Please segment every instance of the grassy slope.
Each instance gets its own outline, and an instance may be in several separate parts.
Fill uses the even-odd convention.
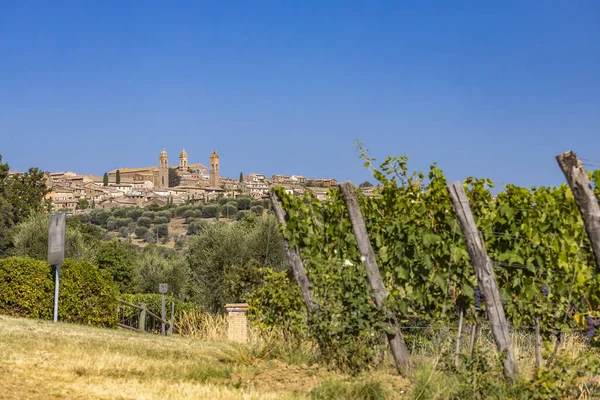
[[[220,342],[207,342],[199,340],[139,334],[122,330],[114,330],[28,319],[18,319],[0,315],[0,398],[38,399],[55,398],[84,399],[96,398],[105,399],[275,399],[310,398],[310,391],[324,382],[332,380],[343,380],[348,378],[317,367],[287,365],[276,360],[268,362],[252,358],[244,347]],[[397,390],[404,382],[394,374],[386,374],[381,377]]]
[[[219,360],[230,349],[224,344],[202,342],[178,338],[139,334],[120,330],[112,330],[26,319],[18,319],[0,316],[0,398],[24,398],[37,399],[58,397],[75,399],[80,398],[140,399],[163,398],[183,399],[187,398],[236,399],[271,398],[290,398],[289,394],[282,395],[262,393],[248,387],[236,388],[231,374],[248,372],[250,367],[239,366]]]

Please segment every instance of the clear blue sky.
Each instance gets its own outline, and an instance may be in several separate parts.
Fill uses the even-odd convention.
[[[435,160],[452,181],[474,175],[529,186],[561,183],[563,179],[553,157],[569,148],[600,165],[600,2],[596,1],[241,1],[60,1],[0,1],[0,154],[17,171],[36,165],[46,170],[101,174],[113,168],[155,165],[163,145],[174,165],[183,145],[193,162],[208,164],[210,152],[216,148],[221,157],[222,174],[238,178],[239,172],[281,173],[359,181],[371,178],[359,159],[353,139],[361,139],[375,157],[409,154],[412,169],[425,169]]]

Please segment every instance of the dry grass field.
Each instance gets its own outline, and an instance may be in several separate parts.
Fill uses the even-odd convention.
[[[261,357],[261,351],[230,343],[173,337],[164,337],[121,330],[114,330],[28,319],[22,319],[0,316],[0,399],[50,399],[54,398],[77,399],[297,399],[310,398],[310,391],[324,382],[349,380],[347,376],[331,372],[317,365],[290,365],[277,360],[267,361]],[[382,374],[381,378],[390,389],[401,393],[405,382],[394,374]]]
[[[119,330],[0,316],[0,399],[311,399],[456,399],[456,393],[464,392],[465,382],[457,375],[447,373],[441,366],[441,354],[453,348],[451,338],[440,336],[439,341],[413,347],[411,351],[415,374],[410,381],[397,375],[389,356],[375,369],[354,377],[330,370],[311,361],[317,354],[308,346],[285,352],[285,338],[260,338],[251,329],[249,345],[234,344],[223,340],[226,324],[223,317],[189,322],[204,328],[196,331],[187,329],[192,337],[162,336]],[[513,339],[521,376],[525,378],[534,376],[534,361],[531,335],[515,333]],[[566,336],[560,352],[581,360],[586,347],[579,335]],[[492,398],[524,398],[507,392],[497,368],[488,377],[487,384],[493,386],[497,392]],[[576,395],[564,398],[593,399],[598,379],[592,382],[584,380]],[[491,362],[496,358],[493,343],[489,335],[483,335],[481,345],[484,357]],[[547,343],[544,352],[545,359],[552,350],[552,343]]]

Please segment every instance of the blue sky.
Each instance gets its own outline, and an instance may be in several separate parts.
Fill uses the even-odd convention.
[[[359,138],[377,159],[408,153],[412,169],[425,169],[435,160],[451,181],[476,176],[525,186],[558,184],[564,180],[554,160],[555,155],[570,148],[600,167],[600,1],[426,1],[246,1],[63,1],[0,2],[0,155],[17,171],[36,165],[46,170],[101,174],[113,168],[155,165],[163,145],[174,165],[184,145],[192,162],[207,163],[213,148],[220,153],[223,174],[234,177],[251,172],[295,174],[359,182],[371,178],[359,159],[354,140]]]

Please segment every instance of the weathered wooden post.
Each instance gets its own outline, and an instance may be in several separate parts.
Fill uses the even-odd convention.
[[[460,357],[460,350],[461,338],[463,326],[463,321],[464,311],[462,308],[460,309],[459,322],[457,336],[455,350],[455,364],[458,368]]]
[[[508,380],[512,381],[517,374],[517,366],[503,306],[493,270],[491,261],[488,256],[482,239],[477,229],[462,182],[456,182],[447,186],[455,214],[459,222],[466,244],[469,255],[477,277],[479,287],[481,288],[486,306],[486,310],[495,342],[499,352],[503,355],[504,374]]]
[[[145,328],[146,314],[147,308],[145,303],[141,303],[140,305],[142,308],[140,312],[140,314],[138,324],[138,328],[141,332],[145,332]]]
[[[226,304],[225,307],[229,315],[228,332],[228,340],[244,343],[247,342],[247,320],[246,313],[248,309],[248,304],[244,303],[235,303],[233,304]]]
[[[167,331],[167,335],[169,335],[169,336],[173,334],[174,315],[174,301],[172,301],[171,308],[171,317],[169,323],[169,327]]]
[[[287,240],[284,237],[284,243],[287,256],[292,268],[294,276],[301,290],[305,304],[309,313],[314,310],[314,305],[307,275],[300,255],[297,249],[291,249]],[[271,190],[269,194],[273,209],[276,217],[280,225],[284,227],[286,226],[285,212],[281,205],[277,194]]]
[[[389,295],[383,283],[379,269],[376,261],[357,198],[355,190],[350,182],[345,182],[338,185],[347,208],[352,225],[353,230],[362,259],[367,270],[367,277],[371,288],[375,295],[375,302],[378,307],[383,307],[384,300]],[[395,332],[387,335],[394,360],[399,371],[407,376],[410,372],[410,365],[409,354],[399,326],[395,318],[393,317],[389,321]]]
[[[571,150],[556,156],[557,161],[573,193],[577,206],[582,217],[587,234],[590,241],[595,258],[596,264],[596,272],[600,274],[600,209],[597,198],[591,186],[590,182],[583,164]]]

